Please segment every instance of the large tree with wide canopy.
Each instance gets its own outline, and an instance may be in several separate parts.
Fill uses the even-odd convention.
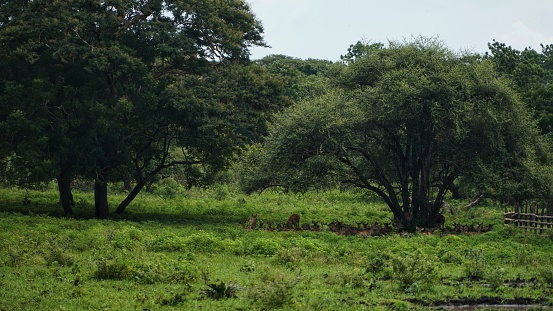
[[[300,102],[281,114],[271,128],[261,156],[257,158],[262,172],[258,187],[277,184],[290,187],[303,188],[331,181],[342,182],[374,192],[384,200],[397,220],[407,227],[434,225],[438,220],[441,206],[446,194],[461,176],[467,181],[500,184],[533,180],[531,164],[540,161],[546,148],[525,106],[505,82],[498,78],[491,62],[473,56],[455,54],[433,39],[418,38],[412,42],[365,45],[357,54],[344,58],[344,64],[337,66],[327,92],[323,95]]]

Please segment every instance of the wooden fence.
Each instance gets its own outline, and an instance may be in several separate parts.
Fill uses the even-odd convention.
[[[504,215],[504,221],[505,225],[512,224],[517,227],[533,231],[542,234],[553,229],[553,216],[549,207],[542,206],[541,213],[536,203],[532,202],[529,206],[515,206],[513,211],[509,211],[506,207]]]

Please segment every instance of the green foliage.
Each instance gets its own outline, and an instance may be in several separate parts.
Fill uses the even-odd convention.
[[[335,219],[352,224],[390,221],[391,216],[384,203],[356,192],[310,191],[300,195],[271,190],[249,196],[237,195],[229,188],[227,197],[220,201],[212,195],[217,189],[193,189],[186,191],[187,199],[165,198],[147,193],[137,199],[134,211],[113,220],[97,220],[91,215],[85,218],[67,218],[55,213],[59,208],[47,202],[55,198],[55,189],[44,192],[15,189],[0,189],[0,269],[1,280],[0,293],[1,308],[8,310],[55,310],[60,308],[84,310],[123,309],[142,309],[269,310],[274,309],[303,310],[420,309],[431,303],[440,308],[452,301],[468,303],[495,297],[507,301],[518,299],[541,305],[551,304],[551,254],[553,247],[552,239],[502,225],[503,209],[501,205],[490,202],[470,213],[461,208],[466,201],[448,201],[456,209],[455,222],[469,224],[482,220],[499,224],[489,233],[470,235],[413,235],[402,237],[396,234],[365,238],[338,235],[328,229],[328,223]],[[319,221],[321,226],[320,232],[292,231],[243,230],[239,223],[253,213],[257,213],[260,221],[284,222],[291,213],[300,212],[303,222]],[[76,198],[89,201],[93,194],[76,192]],[[30,206],[20,203],[25,196],[31,201]]]
[[[261,24],[253,15],[248,4],[240,0],[207,2],[198,0],[173,2],[124,0],[113,4],[101,2],[63,1],[23,2],[8,0],[1,7],[0,40],[3,44],[0,53],[0,145],[0,170],[5,181],[24,185],[56,179],[60,186],[61,200],[66,214],[72,214],[71,181],[78,178],[93,180],[97,190],[96,204],[97,216],[108,216],[107,194],[103,190],[107,181],[136,180],[136,186],[116,210],[121,214],[141,189],[164,170],[183,165],[188,185],[202,185],[211,181],[216,171],[223,169],[238,146],[254,141],[266,133],[265,123],[269,120],[271,112],[286,104],[283,79],[248,61],[249,47],[264,46]],[[176,195],[175,185],[163,185],[164,195]]]
[[[241,170],[253,176],[244,178],[246,190],[251,191],[254,184],[259,189],[272,185],[283,185],[292,190],[303,191],[313,188],[335,188],[338,183],[345,183],[373,192],[385,201],[397,219],[409,228],[435,225],[443,200],[458,178],[497,197],[502,195],[525,196],[543,190],[535,173],[548,164],[542,153],[550,148],[539,135],[527,109],[505,82],[497,77],[491,62],[452,53],[435,39],[417,38],[411,42],[399,43],[391,42],[388,47],[378,44],[352,47],[345,64],[335,66],[332,81],[320,95],[300,101],[276,117],[262,151],[258,145],[251,148]],[[413,213],[412,225],[405,213]]]
[[[162,295],[164,296],[158,299],[158,303],[163,306],[178,306],[186,302],[186,298],[187,294],[183,292],[179,292],[175,293],[170,293],[170,295]]]
[[[93,278],[100,280],[122,280],[133,281],[140,284],[176,283],[191,288],[191,284],[199,278],[199,271],[192,263],[185,261],[176,261],[167,257],[162,255],[158,255],[153,258],[138,260],[138,258],[132,258],[128,252],[122,252],[103,255],[95,260],[96,269],[93,273]]]
[[[547,287],[552,288],[553,288],[553,270],[549,268],[551,267],[547,267],[545,268],[541,268],[539,271],[539,277],[541,280]]]
[[[496,292],[501,292],[503,286],[505,281],[506,272],[504,268],[500,267],[502,268],[493,269],[490,271],[488,271],[488,274],[486,278],[489,284],[491,289]]]
[[[291,247],[289,248],[280,249],[275,255],[275,262],[286,267],[293,269],[298,267],[301,261],[307,256],[306,249],[298,247]]]
[[[417,294],[424,290],[427,290],[438,281],[438,273],[436,264],[434,258],[430,257],[419,250],[416,250],[407,256],[396,256],[392,258],[393,276],[399,283],[399,289],[410,293]]]
[[[228,284],[222,281],[219,283],[214,283],[206,284],[207,289],[203,290],[203,295],[209,298],[214,299],[233,298],[237,298],[237,293],[244,290],[244,288],[237,284]]]
[[[465,275],[470,278],[478,279],[483,278],[488,269],[488,265],[487,260],[484,255],[483,250],[479,249],[472,249],[467,251],[466,260],[464,265],[465,269]]]
[[[393,270],[388,266],[391,266],[392,256],[388,253],[369,253],[366,264],[366,272],[371,274],[377,277],[391,277],[393,274]]]
[[[492,43],[488,43],[489,50],[484,57],[491,59],[498,71],[510,79],[517,91],[526,102],[533,107],[535,116],[539,121],[540,128],[543,133],[550,133],[553,129],[551,103],[551,96],[553,92],[551,85],[553,78],[553,52],[553,45],[541,45],[541,53],[530,48],[526,48],[521,52],[505,44],[494,40]]]
[[[293,298],[292,289],[296,286],[299,281],[298,277],[282,273],[271,273],[268,271],[261,275],[260,282],[248,289],[247,296],[254,301],[259,302],[264,306],[272,309],[275,308],[281,308],[291,303]]]
[[[158,182],[153,185],[150,190],[152,193],[158,195],[162,197],[172,198],[184,194],[184,190],[183,186],[178,183],[174,178],[164,178]]]
[[[268,256],[272,256],[276,254],[282,247],[278,242],[273,239],[269,238],[258,238],[250,243],[245,247],[247,247],[246,252],[251,255]]]
[[[310,59],[304,60],[282,55],[269,55],[255,62],[270,72],[283,77],[286,82],[286,86],[285,90],[287,95],[291,98],[296,101],[317,96],[325,92],[325,88],[328,87],[334,66],[330,61],[324,60]]]
[[[132,267],[130,262],[120,256],[111,256],[109,257],[102,257],[97,259],[95,263],[96,265],[96,269],[93,275],[95,279],[102,280],[124,280],[131,279],[133,275]]]

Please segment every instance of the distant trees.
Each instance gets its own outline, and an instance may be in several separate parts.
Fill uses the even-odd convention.
[[[116,211],[121,213],[147,181],[164,169],[174,165],[204,165],[206,169],[224,166],[225,160],[239,144],[248,142],[264,133],[264,122],[268,113],[286,102],[282,97],[283,80],[248,62],[249,46],[263,46],[262,28],[245,2],[238,0],[208,2],[197,0],[182,1],[134,0],[96,2],[92,1],[30,1],[6,0],[0,6],[0,143],[2,147],[2,170],[10,181],[23,184],[56,179],[60,192],[60,200],[66,214],[72,214],[71,181],[77,177],[94,180],[96,215],[105,218],[109,212],[107,201],[107,182],[127,179],[132,175],[138,184]],[[177,158],[168,156],[176,148],[181,152]]]
[[[250,190],[273,184],[299,189],[320,185],[333,185],[339,181],[374,192],[383,199],[397,219],[407,227],[435,225],[440,220],[439,213],[444,197],[458,179],[486,182],[496,179],[495,184],[518,178],[516,172],[527,174],[531,163],[538,163],[547,152],[548,146],[542,141],[527,109],[503,80],[498,77],[491,62],[480,58],[453,54],[438,41],[420,38],[412,42],[356,46],[335,71],[329,80],[324,94],[301,101],[280,114],[272,125],[264,146],[251,149],[250,159],[261,166],[252,173],[260,177],[256,183],[249,179]]]
[[[486,53],[485,57],[490,59],[494,64],[497,71],[504,75],[513,82],[513,86],[529,106],[534,109],[535,116],[538,120],[541,131],[545,134],[553,131],[553,44],[545,45],[541,45],[541,52],[529,48],[519,51],[503,43],[495,41],[488,44],[490,52]]]

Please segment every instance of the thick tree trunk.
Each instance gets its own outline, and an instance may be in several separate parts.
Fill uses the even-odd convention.
[[[132,202],[145,185],[145,181],[138,181],[136,185],[129,193],[125,199],[120,203],[115,212],[118,214],[122,214],[125,210],[128,205]]]
[[[95,216],[99,218],[106,218],[109,216],[109,212],[107,196],[107,183],[104,178],[101,177],[96,179],[94,188],[95,206]]]
[[[62,174],[57,179],[58,188],[60,196],[60,201],[63,209],[66,216],[72,216],[73,214],[72,208],[74,201],[71,190],[71,180],[66,176]]]

